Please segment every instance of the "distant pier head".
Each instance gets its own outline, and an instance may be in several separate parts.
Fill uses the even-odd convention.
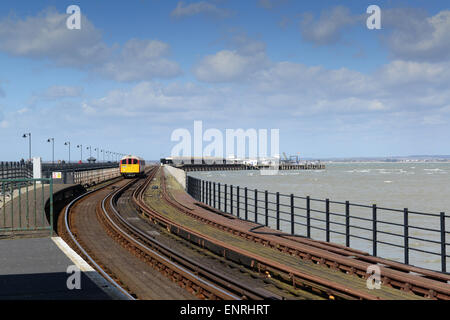
[[[187,172],[194,171],[221,171],[244,170],[258,170],[273,169],[275,165],[278,170],[324,170],[326,166],[319,161],[303,162],[294,162],[282,160],[276,162],[273,160],[250,160],[214,158],[176,157],[161,158],[161,164],[174,166]]]

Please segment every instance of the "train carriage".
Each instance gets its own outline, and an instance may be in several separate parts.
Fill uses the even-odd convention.
[[[141,158],[136,156],[129,155],[124,157],[120,160],[120,171],[121,175],[125,178],[129,178],[140,177],[144,175],[145,167],[145,160]]]

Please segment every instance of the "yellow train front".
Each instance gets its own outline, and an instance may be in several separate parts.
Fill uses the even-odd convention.
[[[140,177],[144,175],[145,167],[145,162],[142,158],[135,156],[130,155],[123,157],[120,161],[120,171],[121,175],[125,178],[129,178]]]

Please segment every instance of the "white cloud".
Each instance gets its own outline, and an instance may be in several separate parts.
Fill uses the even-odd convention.
[[[425,11],[417,9],[387,9],[382,12],[383,27],[389,31],[389,35],[383,38],[391,52],[396,58],[406,60],[427,61],[431,62],[448,61],[450,57],[450,10],[443,10],[433,16],[428,16]]]
[[[95,110],[104,110],[109,114],[122,115],[133,117],[166,113],[174,113],[185,119],[190,119],[197,115],[202,119],[219,114],[221,118],[235,121],[237,112],[241,115],[240,120],[245,121],[255,117],[277,120],[320,115],[325,118],[335,115],[365,115],[378,116],[397,113],[405,113],[423,116],[432,112],[443,114],[450,103],[450,88],[439,88],[432,79],[436,77],[440,79],[450,74],[448,66],[429,64],[421,64],[415,67],[423,74],[429,74],[429,78],[416,79],[419,90],[412,90],[400,75],[412,72],[409,63],[397,61],[370,75],[346,69],[328,69],[321,67],[309,67],[301,64],[289,62],[278,62],[251,73],[250,77],[236,83],[217,85],[212,88],[191,83],[185,84],[175,83],[164,85],[153,82],[143,82],[128,90],[112,90],[105,97],[88,102],[89,107]]]
[[[274,8],[286,3],[289,0],[258,0],[258,5],[263,8],[269,10],[274,9]]]
[[[450,81],[450,63],[440,63],[418,62],[411,61],[395,60],[382,67],[379,72],[379,76],[382,80],[384,82],[391,85],[410,85],[414,83],[432,83],[438,86],[444,85]]]
[[[381,15],[383,32],[381,39],[395,59],[424,62],[437,62],[448,61],[450,57],[450,10],[443,10],[431,17],[425,10],[413,8],[395,8],[393,9],[382,9]],[[353,15],[349,9],[343,6],[338,6],[322,12],[319,18],[315,18],[311,13],[303,14],[300,23],[300,29],[303,40],[318,45],[328,45],[338,43],[341,39],[341,34],[344,29],[360,24],[361,28],[365,28],[366,15]]]
[[[182,73],[178,64],[168,59],[169,53],[169,45],[161,41],[155,40],[140,40],[134,39],[127,41],[121,49],[118,45],[109,46],[103,41],[101,32],[89,21],[85,14],[82,15],[81,30],[68,30],[66,24],[67,14],[58,12],[50,8],[33,17],[22,19],[6,18],[0,21],[0,50],[11,55],[35,59],[48,60],[59,66],[82,68],[119,81],[135,81],[148,80],[158,77],[165,78],[176,77]]]
[[[350,26],[362,21],[363,17],[362,15],[352,15],[349,9],[343,6],[339,6],[323,11],[317,21],[311,13],[304,13],[300,22],[300,29],[302,37],[305,41],[311,42],[317,45],[324,45],[333,44],[339,42],[340,40],[342,30]]]
[[[192,71],[198,80],[206,82],[229,82],[245,80],[249,78],[253,73],[270,66],[270,61],[266,54],[266,47],[265,43],[250,38],[244,34],[235,34],[227,41],[229,46],[234,48],[222,50],[214,54],[203,57],[192,69]]]
[[[46,89],[43,93],[38,95],[42,98],[51,100],[63,98],[68,98],[79,97],[81,96],[83,92],[83,88],[82,87],[72,86],[60,86],[56,85],[58,86],[52,86]]]
[[[146,40],[130,39],[124,46],[118,56],[105,63],[98,71],[103,74],[118,81],[132,81],[149,80],[156,77],[165,78],[174,78],[182,73],[181,69],[177,63],[172,61],[167,58],[170,54],[170,50],[169,45],[163,42],[155,40]]]
[[[200,14],[204,14],[211,15],[224,18],[229,16],[232,14],[229,10],[217,7],[215,4],[206,1],[202,1],[191,3],[187,5],[182,1],[180,1],[175,9],[171,13],[172,16],[178,18],[189,16],[192,16]]]
[[[209,55],[205,57],[193,68],[193,72],[197,79],[207,82],[228,82],[243,79],[253,72],[258,70],[267,63],[267,58],[264,53],[260,53],[253,55],[243,55],[235,51],[223,50],[213,55]]]
[[[423,117],[422,123],[426,125],[430,125],[434,126],[435,125],[439,125],[446,124],[447,122],[446,118],[445,120],[441,115],[428,115]]]
[[[9,17],[0,21],[0,50],[12,55],[40,59],[53,59],[58,65],[71,66],[81,66],[94,64],[105,59],[108,55],[110,50],[101,40],[101,32],[82,14],[82,30],[68,30],[65,25],[67,17],[66,14],[59,13],[54,9],[51,8],[46,10],[34,17],[28,17],[22,20]]]
[[[163,85],[153,82],[141,82],[129,90],[113,90],[107,93],[104,97],[87,102],[83,104],[83,109],[86,113],[95,114],[93,113],[106,114],[124,117],[139,117],[153,115],[159,115],[152,120],[158,122],[163,114],[169,117],[174,113],[187,118],[191,118],[196,116],[204,116],[204,112],[211,112],[220,101],[222,95],[221,90],[203,88],[199,88],[195,85],[191,83],[183,84],[173,84]]]

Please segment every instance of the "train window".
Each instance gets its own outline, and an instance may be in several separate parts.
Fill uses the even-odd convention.
[[[122,164],[126,164],[127,163],[127,159],[123,159],[121,162]]]
[[[133,164],[138,164],[138,160],[137,159],[133,159]]]

